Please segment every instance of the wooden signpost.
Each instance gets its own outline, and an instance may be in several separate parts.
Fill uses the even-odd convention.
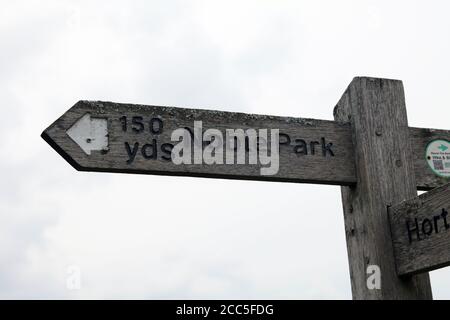
[[[319,120],[268,116],[181,108],[80,101],[42,133],[42,137],[78,170],[192,176],[220,178],[324,183],[338,185],[349,185],[355,182],[355,175],[351,134],[349,124]],[[194,121],[202,121],[203,131],[211,128],[218,129],[224,133],[226,129],[275,128],[280,129],[279,148],[280,157],[279,171],[276,175],[264,176],[260,174],[260,166],[256,165],[197,164],[183,165],[175,165],[171,160],[171,151],[176,143],[171,140],[171,133],[178,128],[188,128],[193,135],[194,129]],[[88,134],[89,130],[79,129],[91,126],[95,128],[98,121],[104,121],[104,129]],[[101,145],[90,147],[96,141],[106,141]],[[86,153],[82,148],[93,151]]]
[[[450,265],[450,183],[442,186],[415,198],[408,200],[389,208],[391,230],[398,275],[409,275],[432,270]]]
[[[334,110],[335,121],[282,117],[168,107],[124,104],[94,101],[80,101],[42,132],[42,137],[77,170],[169,175],[341,185],[353,299],[432,299],[428,274],[424,271],[445,265],[450,261],[449,233],[441,232],[423,241],[405,242],[405,221],[414,221],[413,213],[397,203],[417,196],[417,190],[430,190],[448,182],[450,177],[450,156],[446,159],[446,148],[450,147],[450,131],[408,127],[402,81],[384,79],[357,77],[352,81]],[[274,174],[268,175],[261,174],[261,164],[241,164],[203,163],[201,153],[213,140],[199,140],[209,128],[225,135],[226,130],[278,129],[279,170]],[[180,127],[188,131],[200,151],[200,159],[194,154],[190,163],[175,164],[172,155],[176,146],[171,134]],[[443,187],[424,200],[423,210],[416,205],[418,224],[432,214],[432,220],[439,205],[447,211],[450,196],[448,187]],[[377,265],[381,272],[381,287],[373,290],[366,285],[367,269],[371,265]],[[245,160],[250,158],[249,151],[250,140],[235,140],[232,158],[243,151]],[[389,221],[388,207],[392,216]]]

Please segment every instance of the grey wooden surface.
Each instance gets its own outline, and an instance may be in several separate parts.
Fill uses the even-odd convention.
[[[346,117],[339,122],[299,118],[270,116],[205,110],[168,107],[138,105],[93,101],[80,101],[44,131],[42,137],[71,164],[78,170],[112,172],[194,176],[202,177],[275,181],[315,183],[338,185],[352,185],[356,183],[354,153],[351,136],[351,128]],[[170,134],[172,130],[182,127],[192,128],[194,120],[203,120],[203,128],[217,128],[223,131],[227,128],[257,128],[280,129],[280,133],[289,135],[292,142],[280,145],[280,169],[277,175],[270,176],[262,176],[258,165],[176,165],[161,158],[161,144],[170,143]],[[92,117],[104,118],[108,120],[109,138],[109,152],[94,151],[91,155],[86,155],[65,132],[86,113],[90,113]],[[428,168],[424,156],[425,148],[428,142],[436,138],[450,139],[450,131],[409,128],[409,137],[413,150],[413,160],[418,189],[427,190],[445,183],[445,179],[437,176]],[[157,159],[145,160],[139,151],[133,163],[127,163],[127,153],[123,143],[127,142],[132,146],[137,142],[141,146],[147,143],[151,143],[154,138],[157,142],[159,155]],[[125,115],[130,122],[133,117],[142,117],[145,125],[144,131],[140,133],[133,132],[130,123],[127,133],[122,130],[120,118]],[[307,155],[294,152],[296,144],[295,139],[302,139],[309,144],[314,141],[319,142],[313,156],[310,149]],[[162,119],[164,128],[162,134],[153,134],[149,131],[148,121],[153,118]],[[320,143],[323,137],[326,143],[332,143],[333,157],[329,153],[323,157]],[[286,142],[285,137],[280,137],[280,142]]]
[[[450,184],[447,184],[412,199],[407,200],[389,209],[393,244],[396,261],[397,271],[398,275],[409,275],[439,268],[450,265],[450,214]]]
[[[358,77],[353,79],[334,110],[335,119],[339,121],[350,121],[352,129],[352,136],[354,144],[357,182],[355,187],[342,187],[342,196],[352,292],[354,299],[432,299],[429,277],[427,273],[403,279],[397,276],[392,245],[387,208],[394,203],[417,196],[414,163],[411,157],[412,148],[406,113],[402,81],[372,78]],[[367,289],[367,269],[368,265],[377,265],[381,271],[381,289]]]
[[[220,178],[322,183],[339,185],[340,184],[349,185],[355,181],[351,132],[347,123],[309,119],[270,116],[192,109],[97,102],[80,101],[47,129],[42,136],[49,143],[78,170],[194,176]],[[140,154],[133,163],[129,164],[124,143],[128,142],[131,146],[136,142],[142,145],[156,139],[158,146],[171,142],[170,134],[174,129],[187,127],[192,128],[195,120],[202,120],[204,129],[212,128],[219,129],[224,133],[227,128],[279,129],[281,134],[290,136],[291,144],[284,144],[287,136],[280,136],[280,161],[278,174],[271,176],[261,176],[260,165],[228,165],[224,164],[206,165],[176,165],[161,158],[149,160],[144,159]],[[109,151],[105,153],[94,151],[88,156],[66,135],[66,130],[88,111],[94,117],[107,118],[109,133]],[[130,118],[136,116],[143,117],[145,124],[152,118],[160,118],[163,122],[163,132],[157,135],[151,134],[146,126],[143,134],[130,131],[123,132],[119,119],[123,116]],[[295,139],[303,139],[308,145],[308,155],[294,152]],[[324,157],[321,144],[323,137],[326,144],[332,143],[333,156],[328,152]],[[311,153],[310,142],[319,142],[315,146],[315,154]]]

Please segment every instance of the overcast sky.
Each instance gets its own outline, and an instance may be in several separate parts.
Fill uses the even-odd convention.
[[[212,109],[332,120],[334,106],[354,75],[402,79],[404,84],[410,126],[449,129],[450,105],[450,5],[445,1],[246,1],[12,1],[0,0],[0,96],[2,116],[0,133],[0,298],[159,298],[351,299],[351,292],[339,187],[302,184],[77,172],[39,137],[41,132],[80,99],[84,99]],[[450,299],[450,267],[431,273],[434,298]],[[66,288],[71,265],[81,270],[81,288],[77,290]]]

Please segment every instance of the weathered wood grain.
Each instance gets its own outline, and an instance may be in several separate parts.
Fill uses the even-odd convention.
[[[42,133],[43,138],[70,163],[78,170],[132,173],[193,176],[219,178],[318,183],[340,185],[349,185],[355,182],[354,169],[353,149],[349,124],[331,121],[258,115],[193,109],[98,102],[80,101]],[[124,145],[126,141],[131,145],[138,142],[140,146],[156,140],[159,153],[162,144],[171,142],[170,134],[174,129],[187,127],[192,128],[195,120],[202,120],[204,129],[213,128],[221,130],[242,128],[269,129],[280,129],[280,157],[279,172],[275,175],[263,177],[260,173],[260,165],[238,164],[233,165],[221,164],[208,165],[204,164],[178,165],[161,158],[148,160],[143,158],[140,152],[132,163],[127,163],[128,156]],[[91,155],[85,154],[80,148],[65,132],[86,113],[90,113],[92,118],[107,118],[109,133],[109,152],[93,151]],[[123,115],[128,118],[139,117],[144,119],[145,129],[143,133],[136,133],[129,129],[124,133],[120,119]],[[163,133],[155,135],[149,132],[147,125],[148,121],[153,118],[160,118],[163,123]],[[308,144],[308,154],[295,152],[296,139],[301,139]],[[326,144],[332,143],[331,149],[334,155],[328,152],[324,155],[322,148],[322,138]],[[314,155],[309,145],[314,141],[315,149]],[[290,138],[291,142],[287,144],[287,134]]]
[[[339,121],[350,121],[354,145],[357,183],[352,187],[341,187],[352,291],[354,299],[431,299],[432,295],[428,274],[423,274],[404,279],[397,277],[390,231],[387,207],[392,204],[417,195],[414,165],[411,156],[411,148],[402,81],[358,77],[353,80],[336,106],[334,113],[335,119]],[[370,264],[378,266],[381,271],[381,289],[371,289],[367,287],[367,268]]]
[[[352,185],[356,183],[356,175],[350,124],[346,118],[341,122],[285,117],[281,117],[192,109],[112,103],[104,102],[80,101],[60,118],[43,132],[42,137],[71,164],[78,170],[112,172],[194,176],[203,177],[315,183],[338,185]],[[170,143],[170,132],[179,127],[192,127],[194,120],[202,120],[205,128],[217,128],[223,130],[227,128],[257,128],[280,129],[280,133],[289,135],[291,142],[287,145],[284,137],[280,137],[280,172],[273,176],[260,176],[259,166],[229,165],[200,165],[176,166],[160,157],[156,160],[145,160],[139,155],[132,164],[126,164],[127,154],[123,142],[144,144],[156,139],[159,147],[165,143]],[[90,155],[86,155],[74,141],[67,136],[66,131],[87,112],[93,117],[108,119],[109,137],[109,151],[105,153],[95,151]],[[409,128],[409,137],[413,149],[414,167],[418,190],[428,190],[445,183],[445,179],[437,176],[428,168],[424,156],[425,148],[429,141],[438,138],[450,139],[450,131],[414,128]],[[132,131],[123,132],[119,118],[126,115],[130,121],[133,116],[142,116],[145,122],[152,118],[160,118],[164,124],[163,133],[155,135],[150,133],[147,126],[144,133],[138,134]],[[315,141],[321,143],[321,138],[332,143],[333,157],[329,154],[323,158],[320,144],[316,146],[316,155],[294,153],[295,139],[302,139],[308,143]]]
[[[450,184],[447,184],[412,199],[403,202],[390,208],[389,210],[391,230],[398,275],[409,275],[432,270],[450,265]]]

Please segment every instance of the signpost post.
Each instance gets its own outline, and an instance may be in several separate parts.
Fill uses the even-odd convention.
[[[404,200],[414,198],[419,190],[430,190],[449,182],[450,158],[446,156],[450,143],[450,131],[408,127],[402,82],[394,80],[359,77],[352,81],[334,110],[335,121],[283,117],[168,107],[124,104],[94,101],[80,101],[42,132],[42,137],[77,170],[92,171],[168,175],[341,185],[353,299],[432,299],[428,274],[422,272],[443,264],[449,258],[448,251],[442,260],[434,257],[445,249],[443,245],[427,254],[417,255],[418,262],[409,260],[415,247],[425,248],[427,242],[405,246],[402,220],[409,216],[397,207],[391,208],[391,221],[389,221],[388,208]],[[276,149],[279,153],[277,169],[273,174],[262,174],[263,163],[251,162],[251,146],[256,146],[258,153],[263,145],[259,137],[254,141],[249,132],[268,129],[277,131]],[[187,163],[175,163],[173,154],[177,148],[173,134],[181,127],[193,140],[193,155]],[[228,137],[229,130],[247,133],[244,139],[233,137],[231,156],[215,149],[215,161],[211,164],[201,156],[212,145],[222,143],[218,137]],[[381,272],[381,288],[369,289],[366,283],[368,266],[377,265]],[[450,196],[448,188],[443,188],[436,198],[443,199],[448,202]],[[223,164],[230,158],[237,159],[242,156],[236,164]],[[214,139],[209,133],[214,132]],[[393,231],[391,238],[390,225]]]
[[[404,279],[399,278],[396,272],[387,211],[388,206],[417,195],[417,178],[421,175],[415,173],[413,159],[422,157],[424,162],[424,146],[421,155],[414,155],[408,128],[402,81],[368,78],[354,78],[334,109],[335,119],[350,122],[352,128],[357,180],[355,185],[350,187],[341,187],[352,290],[354,299],[432,299],[429,277],[427,273]],[[368,268],[373,265],[377,266],[381,274],[381,288],[377,290],[368,288],[366,281]]]

